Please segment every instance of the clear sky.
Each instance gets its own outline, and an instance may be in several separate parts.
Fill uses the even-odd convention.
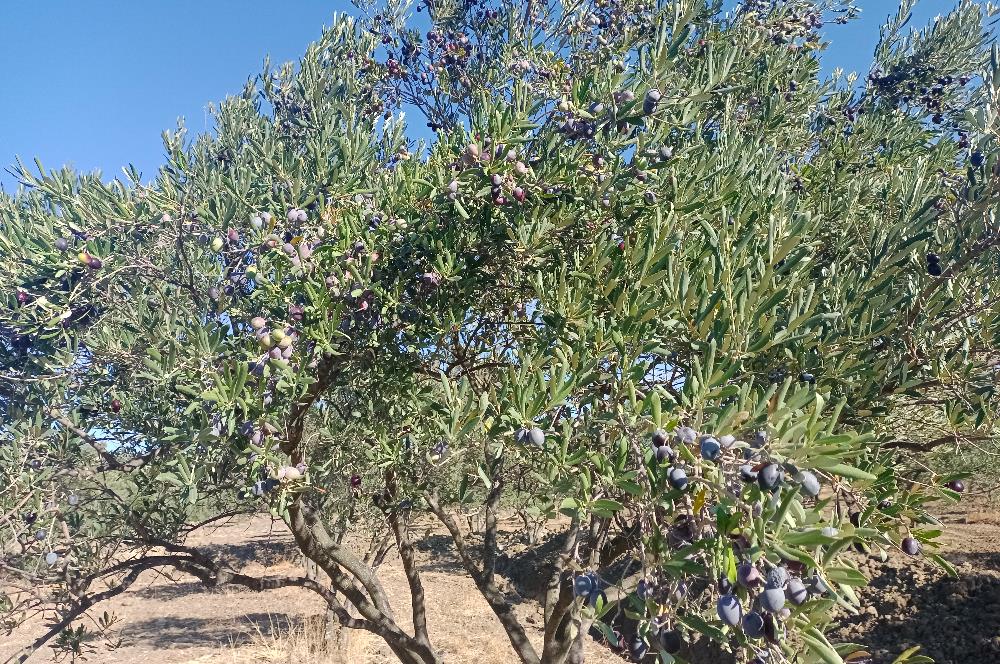
[[[16,154],[27,162],[37,156],[48,169],[66,164],[85,171],[100,169],[107,178],[119,175],[123,166],[132,162],[148,179],[162,162],[161,131],[174,127],[181,116],[192,133],[210,129],[206,105],[241,90],[248,77],[258,72],[266,55],[278,62],[296,59],[336,12],[354,12],[348,0],[2,0],[0,8],[0,170],[12,164]],[[829,72],[836,66],[866,74],[880,25],[896,8],[895,0],[860,0],[864,16],[846,26],[830,26],[825,34],[832,43],[823,64]],[[955,0],[920,0],[911,25],[919,26],[953,6]],[[0,183],[9,192],[14,190],[14,180],[3,171]]]

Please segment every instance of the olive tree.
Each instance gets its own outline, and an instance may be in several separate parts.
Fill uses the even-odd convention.
[[[852,561],[855,551],[936,556],[931,501],[958,498],[959,475],[903,474],[899,455],[941,444],[996,440],[997,294],[997,57],[984,26],[993,10],[967,1],[923,31],[904,33],[911,1],[885,26],[869,78],[820,74],[821,26],[853,17],[849,2],[746,2],[724,13],[720,1],[444,3],[366,8],[363,19],[339,16],[295,66],[270,67],[215,109],[215,131],[189,140],[183,128],[163,135],[167,162],[147,184],[131,169],[120,179],[18,166],[19,192],[0,197],[0,315],[3,616],[11,629],[41,610],[59,617],[16,661],[46,645],[81,653],[89,635],[74,621],[152,569],[172,568],[212,586],[235,584],[261,592],[292,585],[318,594],[341,626],[377,634],[405,664],[438,663],[417,556],[416,518],[446,530],[463,567],[508,634],[513,658],[527,664],[583,661],[583,641],[593,631],[637,661],[837,662],[862,646],[829,643],[823,633],[837,611],[854,611],[866,580]],[[205,524],[260,510],[284,519],[314,574],[254,577],[188,541]],[[541,630],[526,627],[498,575],[509,561],[500,520],[513,508],[554,532],[538,598],[545,610]],[[391,605],[377,569],[393,549],[409,582],[410,607]],[[483,527],[470,530],[462,514],[480,514]]]

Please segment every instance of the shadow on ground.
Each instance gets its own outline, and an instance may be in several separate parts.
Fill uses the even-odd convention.
[[[238,544],[224,544],[199,547],[213,557],[217,556],[230,560],[237,560],[243,563],[255,562],[267,566],[271,566],[286,562],[293,562],[299,558],[299,552],[290,538],[278,535],[256,536]]]
[[[150,647],[174,649],[203,646],[217,646],[240,645],[252,642],[255,635],[262,634],[266,636],[279,631],[284,632],[292,625],[292,617],[283,613],[253,613],[231,621],[222,621],[212,618],[169,617],[157,618],[131,623],[122,635],[126,643],[141,643]]]
[[[874,664],[891,663],[897,655],[911,646],[921,645],[920,653],[932,657],[937,664],[959,664],[1000,662],[1000,553],[983,554],[952,554],[947,557],[957,568],[958,578],[950,578],[928,562],[907,560],[897,561],[874,574],[863,598],[865,603],[861,615],[844,618],[833,635],[836,640],[864,644],[872,652]]]

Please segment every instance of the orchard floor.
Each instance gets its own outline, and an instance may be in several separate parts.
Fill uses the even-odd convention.
[[[150,571],[131,590],[101,607],[121,619],[113,630],[120,642],[112,649],[100,641],[86,661],[113,664],[291,664],[379,664],[393,662],[387,648],[367,634],[351,630],[340,653],[324,657],[310,655],[304,639],[281,636],[322,613],[320,603],[308,590],[284,589],[260,594],[238,590],[207,591],[183,574],[170,578]],[[985,664],[1000,661],[1000,511],[976,500],[944,512],[944,556],[957,568],[960,578],[950,579],[931,564],[900,555],[891,557],[887,566],[873,561],[862,568],[872,579],[859,616],[845,618],[831,640],[865,644],[873,654],[875,664],[890,663],[896,654],[915,644],[940,664]],[[464,575],[444,537],[430,536],[433,545],[418,552],[429,609],[428,621],[434,642],[448,664],[507,664],[515,662],[505,635],[471,581]],[[282,524],[259,518],[208,530],[194,543],[237,555],[252,573],[298,573],[302,570],[290,553],[290,538]],[[379,574],[400,617],[405,614],[410,600],[399,561],[389,558]],[[33,622],[8,637],[0,635],[0,662],[41,632],[41,622]],[[527,598],[515,608],[529,626],[531,639],[540,641],[540,607]],[[592,643],[588,645],[587,662],[606,664],[625,661]],[[50,662],[51,651],[37,652],[28,662]]]

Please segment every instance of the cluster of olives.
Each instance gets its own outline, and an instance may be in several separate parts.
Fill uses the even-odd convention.
[[[267,437],[275,435],[278,431],[277,427],[267,422],[262,426],[258,426],[251,422],[245,422],[239,426],[239,433],[247,438],[254,446],[261,447]]]
[[[483,147],[476,143],[469,143],[465,148],[460,159],[455,162],[454,166],[468,168],[476,166],[485,166],[492,163],[506,162],[506,168],[499,169],[489,176],[491,200],[496,207],[509,204],[508,193],[516,203],[523,203],[527,198],[527,190],[524,186],[523,178],[531,173],[529,166],[520,157],[516,149],[508,149],[503,144],[495,143],[489,136],[476,138],[482,141]],[[452,179],[446,187],[446,197],[451,201],[457,200],[461,184],[458,179]]]
[[[786,602],[796,605],[803,605],[811,595],[820,596],[830,591],[818,573],[805,582],[800,577],[791,575],[785,566],[774,566],[763,576],[757,566],[750,562],[744,562],[737,567],[737,588],[724,576],[719,583],[721,594],[716,603],[717,615],[722,622],[731,627],[741,629],[748,639],[764,638],[771,642],[778,642],[782,630],[781,623],[791,616],[791,610],[786,606]],[[741,595],[745,595],[750,602],[750,611],[744,612]]]
[[[746,483],[757,483],[761,490],[774,494],[786,481],[786,466],[767,459],[753,462],[769,439],[764,430],[755,432],[749,444],[737,440],[735,436],[730,434],[718,436],[711,434],[700,435],[690,427],[682,426],[673,431],[674,444],[692,447],[697,443],[700,456],[703,460],[717,465],[722,463],[726,455],[737,448],[743,449],[744,463],[739,467],[738,478]],[[667,473],[667,481],[673,489],[684,490],[689,482],[686,469],[679,463],[676,451],[671,447],[669,434],[664,429],[658,429],[650,436],[655,460],[661,464],[667,463],[672,464]],[[820,491],[820,481],[813,472],[789,467],[800,490],[805,496],[816,497]]]
[[[821,492],[820,480],[813,472],[788,465],[773,459],[764,450],[768,442],[768,433],[762,430],[753,432],[745,442],[732,435],[700,434],[689,426],[679,426],[670,435],[664,428],[652,432],[651,441],[656,465],[667,466],[666,479],[672,489],[683,491],[689,487],[688,471],[676,449],[682,446],[697,452],[703,462],[716,466],[725,475],[734,474],[732,483],[756,484],[762,494],[777,497],[782,488],[792,482],[793,489],[808,497],[816,498]],[[815,574],[807,581],[788,572],[792,567],[797,575],[807,571],[800,563],[793,561],[771,566],[765,559],[756,564],[748,558],[737,567],[736,585],[723,575],[719,583],[720,595],[716,603],[717,614],[724,624],[741,630],[748,639],[766,639],[774,643],[781,640],[782,622],[792,614],[786,604],[802,605],[812,594],[821,595],[829,591],[819,574]],[[691,519],[683,515],[675,524],[685,541],[690,540]],[[833,537],[837,532],[831,528],[823,533]],[[765,574],[757,564],[770,565]],[[743,602],[747,600],[751,603],[745,612]],[[749,548],[743,545],[745,555],[749,555]],[[755,505],[755,514],[759,513],[760,505]]]
[[[287,362],[292,356],[297,333],[291,328],[284,328],[277,326],[267,329],[267,321],[262,317],[258,316],[251,319],[251,326],[260,347],[266,354],[261,358],[260,363],[268,359],[277,363]]]

